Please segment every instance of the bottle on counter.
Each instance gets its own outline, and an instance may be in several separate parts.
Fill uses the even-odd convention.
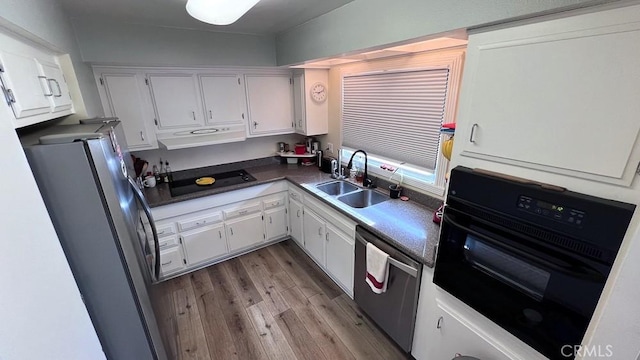
[[[153,165],[153,175],[155,176],[157,184],[158,182],[159,184],[162,180],[161,176],[160,178],[160,173],[158,169],[157,165]]]
[[[171,169],[167,160],[165,163],[165,172],[164,181],[165,183],[169,183],[172,180]]]

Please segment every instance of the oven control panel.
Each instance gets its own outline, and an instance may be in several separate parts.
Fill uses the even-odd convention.
[[[566,207],[561,205],[550,203],[526,196],[521,195],[518,200],[517,206],[520,210],[572,225],[583,226],[586,218],[586,212]]]

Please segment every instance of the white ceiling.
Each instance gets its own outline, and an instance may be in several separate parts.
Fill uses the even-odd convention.
[[[204,23],[190,17],[185,10],[186,0],[60,0],[71,18],[95,18],[141,24],[192,29],[254,34],[275,34],[299,25],[348,3],[354,0],[262,0],[236,23],[226,26],[217,26]]]

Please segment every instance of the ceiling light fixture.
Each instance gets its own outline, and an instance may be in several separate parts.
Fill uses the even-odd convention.
[[[235,22],[257,4],[261,0],[187,0],[186,9],[189,15],[203,22],[216,25],[229,25]]]

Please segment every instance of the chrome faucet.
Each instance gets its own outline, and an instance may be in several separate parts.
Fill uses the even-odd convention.
[[[353,159],[358,152],[359,154],[359,152],[363,154],[365,158],[364,170],[363,179],[363,186],[366,187],[372,187],[372,183],[373,183],[368,177],[367,168],[367,164],[368,160],[366,151],[360,150],[356,150],[352,155],[348,163],[347,168],[347,169],[351,169],[353,161]]]

